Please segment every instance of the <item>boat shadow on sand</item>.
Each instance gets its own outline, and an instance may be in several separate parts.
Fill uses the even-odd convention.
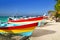
[[[32,37],[38,37],[46,35],[55,33],[56,31],[51,30],[41,29],[38,29],[34,30],[34,31],[32,35]]]
[[[48,27],[47,26],[57,25],[55,24],[49,23],[51,24],[48,23],[44,26]]]

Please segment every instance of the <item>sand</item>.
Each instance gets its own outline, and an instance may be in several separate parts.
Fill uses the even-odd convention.
[[[53,22],[55,23],[51,22],[49,23],[43,27],[36,27],[36,28],[33,33],[31,38],[29,39],[32,40],[60,40],[60,23],[58,22]]]

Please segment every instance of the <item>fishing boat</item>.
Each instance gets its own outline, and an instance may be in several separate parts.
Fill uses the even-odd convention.
[[[12,23],[19,24],[28,24],[32,22],[38,22],[37,26],[40,27],[41,26],[41,22],[45,21],[43,20],[44,18],[44,16],[40,16],[38,17],[31,17],[25,18],[15,19],[9,18],[8,23]]]
[[[14,18],[15,19],[9,18],[8,23],[12,23],[21,24],[27,24],[33,22],[38,22],[38,26],[40,26],[42,21],[43,22],[45,23],[44,19],[47,18],[46,13],[42,16],[34,17],[30,17],[26,18],[28,17],[23,18],[23,17],[18,19]]]
[[[35,27],[38,26],[38,22],[41,22],[43,19],[43,17],[31,17],[27,18],[24,18],[26,19],[22,18],[18,19],[19,18],[15,19],[17,18],[9,18],[8,22],[6,23],[2,23],[0,26],[0,33],[2,34],[9,33],[18,34],[24,36],[28,36],[32,35],[32,31],[33,32]]]
[[[26,18],[14,19],[9,18],[8,23],[12,23],[21,24],[27,24],[33,22],[41,22],[43,19],[43,17],[32,17],[30,18]]]
[[[24,36],[31,36],[33,31],[34,31],[34,30],[38,23],[36,22],[32,22],[28,24],[18,24],[10,23],[6,23],[0,24],[0,34],[4,34],[9,33],[16,34]]]

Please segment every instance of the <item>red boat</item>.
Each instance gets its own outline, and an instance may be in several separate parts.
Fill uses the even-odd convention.
[[[16,22],[20,23],[18,22],[39,22],[44,19],[42,18],[44,17],[36,17],[32,18],[22,19],[24,18],[20,19],[13,20],[15,19],[12,20],[11,17],[8,21],[8,23]]]

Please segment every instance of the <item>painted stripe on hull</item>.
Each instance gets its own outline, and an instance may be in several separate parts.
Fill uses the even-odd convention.
[[[19,33],[19,35],[26,36],[31,36],[33,32],[34,31],[29,31],[31,32],[27,32]]]
[[[39,22],[43,21],[41,20],[36,20],[38,21],[34,21],[24,22],[7,22],[9,23],[18,24],[22,25],[27,24]]]
[[[4,33],[8,32],[9,34],[9,32],[14,33],[19,33],[26,32],[33,31],[35,27],[36,27],[38,23],[34,23],[32,24],[31,24],[19,26],[7,27],[0,27],[0,32]]]
[[[25,32],[13,33],[11,34],[14,34],[22,36],[31,36],[33,32],[34,31],[27,31],[29,32]],[[6,34],[7,32],[0,32],[0,34]],[[8,34],[9,34],[10,33],[8,33]]]
[[[32,23],[34,24],[30,24],[26,25],[28,24],[25,25],[17,26],[5,27],[0,27],[1,30],[11,30],[20,29],[29,28],[35,26],[37,26],[38,23]]]
[[[1,30],[0,28],[0,32],[3,33],[17,33],[28,32],[33,31],[36,26],[28,28],[24,29],[20,29],[10,30]]]
[[[28,19],[24,20],[26,19],[22,20],[10,20],[7,22],[26,22],[33,21],[42,20],[44,18],[42,17],[39,17],[35,18]]]

